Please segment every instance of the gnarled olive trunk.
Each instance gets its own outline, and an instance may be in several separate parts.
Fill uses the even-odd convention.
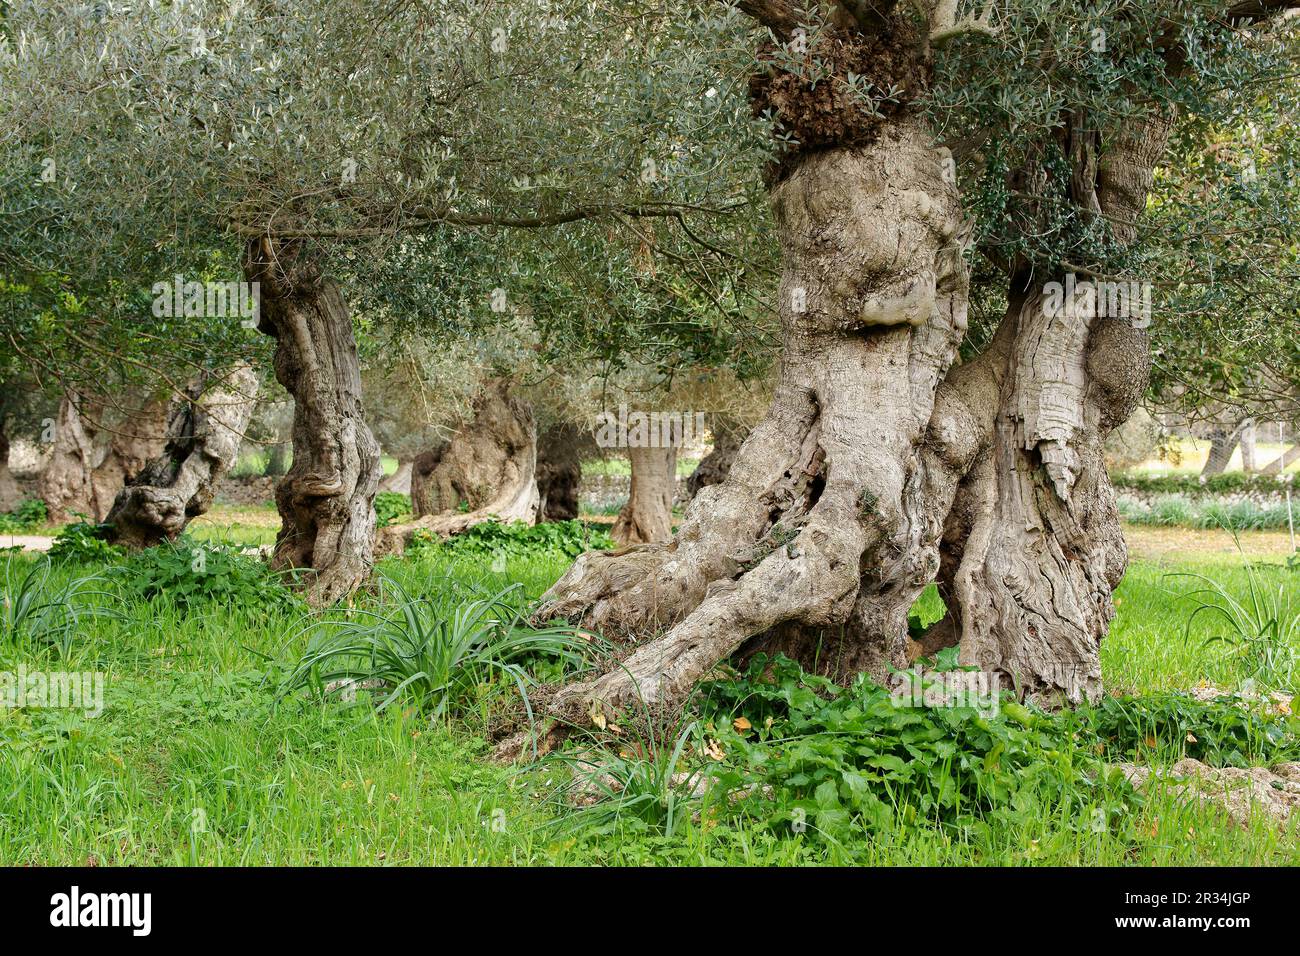
[[[563,521],[575,519],[579,516],[582,461],[584,453],[596,450],[590,433],[570,423],[558,422],[545,429],[539,436],[537,454],[537,481],[539,496],[539,521]]]
[[[780,296],[784,334],[781,375],[770,411],[744,442],[725,481],[700,491],[671,542],[582,556],[546,596],[538,617],[565,617],[630,645],[617,666],[594,680],[566,686],[553,695],[550,712],[562,722],[599,721],[637,701],[666,707],[681,700],[709,669],[738,650],[784,650],[832,675],[867,671],[878,678],[922,652],[957,644],[962,658],[1040,700],[1078,700],[1100,691],[1098,649],[1127,556],[1101,450],[1105,434],[1128,416],[1145,389],[1149,360],[1145,333],[1128,317],[1117,320],[1094,308],[1061,314],[1040,282],[1065,272],[1010,262],[1010,307],[990,348],[967,364],[953,365],[966,324],[965,225],[948,155],[934,146],[920,120],[905,110],[884,119],[863,145],[832,145],[787,156],[771,199],[784,262]],[[1060,128],[1075,174],[1059,186],[1083,216],[1104,215],[1119,242],[1131,242],[1172,117],[1154,109],[1102,151],[1099,135],[1083,117]],[[759,76],[750,87],[817,136],[825,111],[798,114],[800,87],[777,70]],[[937,579],[950,613],[918,643],[908,640],[907,614],[923,587]]]
[[[474,404],[473,418],[441,447],[418,457],[413,466],[411,498],[417,520],[383,529],[380,544],[381,554],[400,553],[415,533],[426,533],[445,538],[489,520],[536,522],[539,499],[536,478],[537,436],[533,414],[527,403],[511,394],[511,383],[504,379],[491,382]]]
[[[196,383],[187,401],[174,403],[168,426],[168,442],[162,454],[154,458],[119,494],[107,518],[112,540],[136,549],[150,547],[180,534],[192,519],[206,512],[213,498],[217,482],[232,467],[255,408],[259,384],[256,374],[247,365],[237,367],[212,386],[203,381]]]
[[[1013,297],[999,337],[1000,385],[990,451],[961,482],[945,531],[941,590],[950,614],[937,629],[948,641],[929,641],[929,648],[959,642],[961,661],[1001,677],[1001,685],[1049,703],[1097,698],[1101,690],[1099,647],[1113,613],[1112,593],[1125,571],[1127,554],[1114,495],[1104,466],[1103,443],[1107,434],[1130,415],[1145,390],[1149,368],[1147,334],[1121,318],[1050,315],[1037,289]]]
[[[64,395],[54,424],[53,447],[38,484],[52,523],[69,522],[79,513],[94,521],[104,521],[124,484],[138,474],[165,446],[169,403],[166,398],[124,392],[113,407],[101,402],[87,402],[80,396]]]
[[[260,314],[258,329],[276,340],[274,365],[277,379],[294,399],[292,466],[275,490],[281,525],[272,560],[273,567],[308,569],[307,597],[314,604],[329,604],[347,596],[366,579],[373,563],[376,519],[373,502],[382,474],[380,449],[363,417],[359,362],[349,311],[337,285],[319,272],[300,243],[259,239],[248,244],[244,264],[246,279],[259,284]]]
[[[10,442],[3,429],[3,422],[0,420],[0,512],[12,511],[21,502],[22,496],[21,491],[9,468],[9,458]]]
[[[677,448],[672,443],[661,447],[634,447],[627,449],[632,471],[629,498],[619,514],[611,531],[612,539],[621,546],[667,541],[672,536],[672,509],[676,486],[676,470]]]
[[[593,681],[564,688],[554,701],[555,713],[576,720],[595,706],[618,710],[637,698],[664,706],[680,699],[704,673],[751,638],[780,632],[804,634],[854,627],[854,642],[884,657],[906,637],[906,601],[899,615],[856,614],[860,593],[895,594],[919,589],[936,571],[944,511],[927,511],[922,456],[938,390],[965,328],[966,288],[962,219],[956,188],[944,174],[944,155],[913,118],[888,125],[872,145],[808,153],[771,193],[783,257],[780,299],[785,339],[781,374],[771,409],[742,445],[725,481],[700,491],[674,539],[615,553],[584,555],[548,593],[541,617],[568,616],[612,636],[644,637],[667,630],[634,650],[616,669]],[[956,458],[975,454],[963,445]]]

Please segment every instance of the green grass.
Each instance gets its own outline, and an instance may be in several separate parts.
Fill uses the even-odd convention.
[[[488,758],[487,728],[513,692],[504,680],[486,684],[465,706],[436,720],[398,705],[377,713],[362,691],[359,706],[317,703],[301,692],[279,699],[278,689],[306,647],[302,611],[290,604],[178,603],[165,595],[146,601],[116,580],[111,615],[81,618],[62,663],[0,637],[0,669],[103,670],[107,675],[106,711],[94,719],[63,711],[0,709],[0,864],[492,864],[763,864],[1250,865],[1298,862],[1295,835],[1258,821],[1239,829],[1216,811],[1155,793],[1120,827],[1097,833],[1078,827],[1077,812],[1061,807],[977,836],[925,824],[835,841],[814,840],[766,817],[762,800],[720,820],[710,814],[682,819],[671,836],[620,818],[599,827],[559,828],[549,798],[566,771],[554,761],[523,770],[495,765]],[[1246,572],[1226,561],[1205,558],[1169,569],[1137,562],[1120,588],[1118,614],[1101,654],[1108,685],[1132,694],[1186,688],[1205,680],[1228,687],[1241,683],[1239,664],[1219,646],[1207,643],[1217,626],[1202,615],[1184,635],[1192,583],[1168,576],[1171,570],[1206,573],[1239,597],[1247,592]],[[443,588],[450,579],[496,589],[518,582],[528,597],[537,597],[569,564],[563,554],[510,560],[498,574],[485,562],[435,552],[383,565],[385,572],[412,593]],[[194,537],[262,544],[275,529],[235,522],[196,531]],[[1300,602],[1300,574],[1278,566],[1258,572],[1290,609]],[[61,567],[50,576],[58,584],[96,568]],[[922,616],[935,617],[939,599],[931,592],[922,597]],[[0,566],[25,568],[29,558],[0,554]]]
[[[1121,495],[1118,502],[1121,517],[1130,523],[1164,527],[1188,527],[1204,529],[1249,530],[1280,530],[1290,528],[1296,519],[1295,508],[1289,509],[1284,505],[1262,507],[1248,500],[1237,501],[1229,503],[1213,499],[1198,499],[1183,495],[1164,495],[1147,506]]]
[[[631,476],[630,460],[625,457],[619,457],[617,451],[611,451],[610,457],[593,459],[582,463],[582,472],[584,476],[599,475],[616,475]],[[679,456],[676,460],[676,473],[679,478],[686,477],[693,473],[701,460],[697,458]]]

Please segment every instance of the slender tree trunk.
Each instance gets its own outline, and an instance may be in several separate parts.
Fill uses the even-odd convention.
[[[268,476],[281,477],[287,473],[290,447],[288,443],[280,442],[269,446],[267,462],[264,474]]]
[[[380,550],[385,554],[400,552],[414,533],[423,532],[446,538],[488,520],[521,521],[531,525],[536,522],[539,497],[536,479],[537,433],[532,411],[526,403],[511,394],[511,383],[504,379],[490,383],[475,403],[473,418],[444,446],[416,458],[412,472],[412,503],[416,521],[383,529]]]
[[[195,384],[189,401],[175,403],[168,427],[168,445],[118,495],[106,521],[112,526],[111,540],[139,550],[178,536],[192,519],[208,511],[220,478],[232,467],[256,405],[258,378],[249,366],[240,366],[224,377],[214,388],[201,381]]]
[[[570,423],[559,422],[544,430],[538,440],[537,481],[540,501],[539,508],[540,521],[566,521],[578,518],[583,454],[593,444],[590,434]]]
[[[413,514],[418,517],[436,513],[440,510],[441,502],[436,496],[436,485],[433,478],[448,443],[444,442],[436,447],[420,454],[413,460],[411,477],[410,494]]]
[[[614,541],[621,546],[668,541],[672,535],[672,509],[676,486],[676,467],[677,447],[670,444],[665,447],[634,447],[627,449],[631,465],[631,483],[629,499],[619,514],[611,532]]]
[[[1266,474],[1279,474],[1300,458],[1300,443],[1294,444],[1275,460],[1271,462],[1262,469],[1262,472]]]
[[[1240,439],[1242,470],[1249,475],[1257,471],[1256,440],[1256,430],[1253,418],[1249,419],[1243,426]]]
[[[299,243],[277,243],[264,239],[251,241],[246,250],[245,273],[248,281],[258,283],[260,299],[259,329],[275,339],[275,376],[294,399],[293,464],[276,488],[276,503],[282,521],[272,560],[273,567],[308,569],[307,596],[312,603],[325,606],[348,596],[368,577],[373,561],[376,522],[374,499],[382,473],[379,447],[363,417],[358,355],[348,308],[336,283],[321,275]]]

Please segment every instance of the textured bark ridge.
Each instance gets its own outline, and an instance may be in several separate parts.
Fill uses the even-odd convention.
[[[418,519],[382,530],[380,553],[400,553],[415,532],[424,532],[445,538],[488,520],[536,522],[539,500],[536,478],[537,434],[533,414],[527,403],[512,395],[509,380],[492,381],[475,403],[473,419],[440,448],[417,459],[412,474],[412,504]]]
[[[1127,556],[1114,495],[1104,465],[1104,437],[1130,415],[1145,389],[1150,363],[1145,333],[1123,319],[1049,315],[1039,294],[1032,292],[1014,299],[998,340],[1007,362],[997,376],[1000,384],[991,450],[961,482],[945,535],[946,558],[939,580],[950,612],[940,630],[960,641],[960,660],[1000,676],[1002,685],[1048,703],[1097,698],[1102,688],[1098,648],[1114,612],[1111,595],[1124,573]]]
[[[965,328],[966,269],[962,258],[964,230],[956,188],[944,175],[944,156],[915,119],[902,119],[884,129],[872,144],[810,153],[773,189],[772,202],[784,254],[780,297],[785,344],[781,375],[770,411],[745,440],[725,481],[701,490],[672,541],[581,557],[545,597],[540,617],[567,617],[612,636],[652,637],[601,678],[560,690],[553,704],[556,714],[579,721],[599,707],[612,712],[638,699],[670,707],[709,669],[756,635],[817,633],[881,624],[877,615],[855,614],[860,594],[918,590],[937,567],[942,518],[919,513],[927,480],[922,452],[939,388]],[[906,610],[897,633],[859,633],[852,640],[880,657],[902,655]]]
[[[252,368],[242,364],[211,387],[197,382],[188,401],[173,404],[168,426],[168,443],[162,454],[152,460],[119,494],[107,518],[113,540],[138,550],[178,536],[192,519],[208,511],[217,483],[235,462],[240,445],[255,408],[259,382]]]
[[[78,396],[64,396],[54,426],[53,447],[39,484],[41,496],[45,502],[52,523],[74,521],[78,513],[96,522],[105,520],[121,488],[163,450],[166,440],[168,404],[165,398],[128,396],[120,407],[111,408],[86,402]]]
[[[629,499],[620,512],[611,530],[611,538],[621,546],[668,541],[672,535],[672,508],[676,485],[676,471],[677,449],[673,443],[660,447],[635,447],[627,449],[631,465],[631,477]]]
[[[595,451],[595,444],[589,433],[572,424],[559,422],[544,430],[539,437],[537,453],[537,482],[539,494],[539,521],[563,521],[577,519],[579,512],[583,454]]]
[[[307,597],[314,604],[330,604],[348,595],[366,579],[372,566],[376,523],[374,499],[382,473],[379,447],[363,417],[358,356],[348,309],[336,284],[320,274],[300,244],[253,240],[246,249],[245,272],[248,281],[259,283],[260,306],[259,330],[276,339],[274,366],[277,378],[294,399],[293,464],[276,488],[276,502],[282,523],[271,562],[275,568],[308,568]]]

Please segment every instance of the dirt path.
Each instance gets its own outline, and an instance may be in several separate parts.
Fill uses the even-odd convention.
[[[25,551],[43,552],[49,550],[54,538],[46,536],[14,535],[0,534],[0,548],[20,547]]]
[[[1156,527],[1126,523],[1124,532],[1132,558],[1156,562],[1176,562],[1185,557],[1240,559],[1243,553],[1251,559],[1284,559],[1292,552],[1291,539],[1288,531],[1247,531],[1239,533],[1240,551],[1230,532],[1222,530],[1193,529],[1182,527]]]

